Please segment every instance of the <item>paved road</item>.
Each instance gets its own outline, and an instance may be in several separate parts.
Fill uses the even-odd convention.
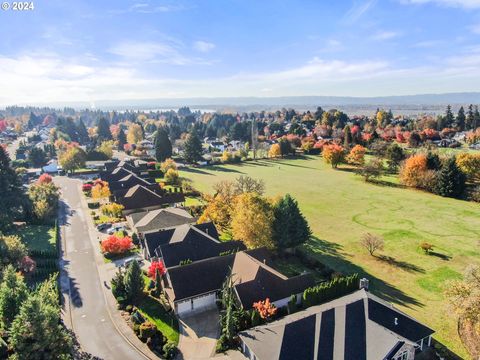
[[[80,181],[64,177],[56,177],[55,182],[61,189],[66,214],[65,218],[63,246],[63,256],[64,266],[70,281],[70,318],[68,312],[66,323],[71,322],[83,350],[103,359],[144,359],[120,334],[111,319],[107,310],[107,306],[102,287],[104,285],[101,280],[97,268],[98,257],[96,258],[93,245],[89,235],[89,226],[86,220],[87,213],[82,209]],[[68,297],[68,293],[63,295]]]

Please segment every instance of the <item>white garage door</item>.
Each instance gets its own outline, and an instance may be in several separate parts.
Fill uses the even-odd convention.
[[[191,302],[192,301],[188,300],[183,302],[178,302],[177,305],[177,313],[180,314],[184,313],[189,312],[192,310]]]
[[[215,302],[216,298],[215,293],[214,293],[193,299],[193,309],[196,310],[213,307],[215,306]]]

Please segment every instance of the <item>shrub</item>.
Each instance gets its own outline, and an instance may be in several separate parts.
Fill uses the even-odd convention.
[[[431,251],[433,250],[433,245],[427,242],[422,242],[420,245],[421,249],[427,254]]]
[[[177,170],[169,169],[168,170],[165,174],[165,182],[171,185],[175,185],[179,184],[179,174]]]
[[[92,202],[88,203],[88,208],[93,209],[98,209],[100,207],[100,203],[98,202]]]
[[[124,206],[120,204],[114,203],[109,203],[111,204],[106,204],[102,206],[101,205],[101,210],[102,214],[112,217],[116,217],[118,218],[122,216],[122,211],[124,208]]]
[[[164,275],[166,271],[163,261],[159,260],[160,261],[153,261],[150,266],[148,270],[148,276],[151,278],[149,279],[155,280],[157,270],[157,268],[160,274],[160,275]]]
[[[144,342],[146,342],[148,338],[152,338],[156,335],[157,329],[155,325],[149,321],[148,320],[146,321],[140,325],[139,330],[139,338]]]
[[[167,359],[173,359],[175,356],[177,352],[177,347],[176,349],[175,343],[169,340],[163,347],[163,356]]]
[[[132,240],[129,236],[123,237],[117,237],[116,235],[112,235],[101,241],[101,248],[103,253],[114,254],[121,254],[126,252],[132,248]]]
[[[331,300],[348,294],[358,289],[359,277],[357,273],[350,276],[336,278],[329,282],[325,282],[316,286],[308,288],[304,291],[302,298],[302,304],[307,307],[327,302]]]

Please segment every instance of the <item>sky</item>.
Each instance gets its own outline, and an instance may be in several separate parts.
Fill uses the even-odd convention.
[[[117,0],[33,0],[34,9],[27,11],[0,10],[0,105],[65,102],[134,99],[255,96],[260,97],[316,95],[341,96],[379,96],[480,91],[480,0],[267,0],[177,1]]]

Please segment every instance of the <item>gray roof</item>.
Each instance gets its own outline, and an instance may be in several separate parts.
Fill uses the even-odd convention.
[[[185,224],[191,224],[196,222],[196,220],[189,212],[182,208],[178,208],[168,207],[170,208],[158,209],[129,215],[129,222],[139,233],[143,233],[166,229]]]
[[[431,335],[433,331],[412,318],[396,309],[390,304],[362,289],[350,294],[321,305],[311,307],[272,323],[241,332],[239,336],[258,360],[297,359],[317,359],[320,352],[322,359],[383,359],[393,355],[391,351],[398,351],[400,343],[414,346],[415,342]]]

